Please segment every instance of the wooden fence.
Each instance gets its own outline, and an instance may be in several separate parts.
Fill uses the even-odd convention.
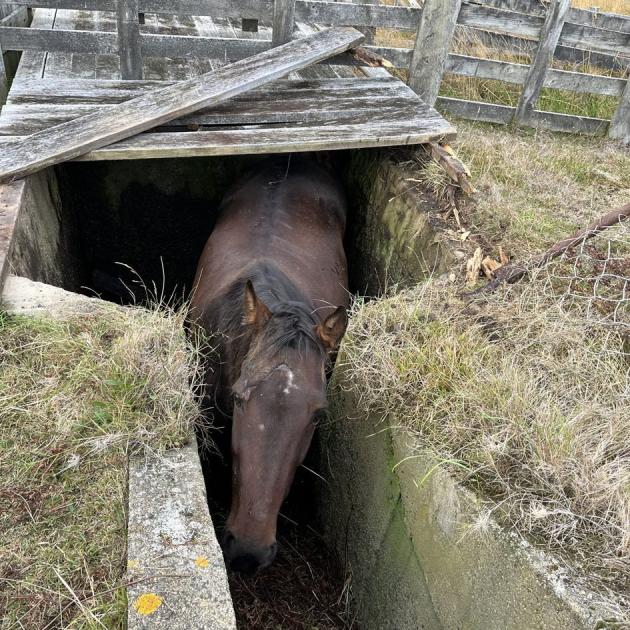
[[[310,0],[124,0],[0,0],[0,4],[10,4],[18,9],[5,18],[0,29],[0,48],[6,50],[48,50],[120,55],[122,76],[129,79],[142,78],[142,56],[195,57],[217,57],[234,60],[259,52],[290,37],[295,23],[355,26],[367,32],[371,41],[375,29],[390,29],[416,35],[413,47],[366,46],[408,72],[408,82],[428,103],[457,116],[490,122],[509,123],[587,134],[606,134],[630,143],[630,85],[626,77],[604,76],[551,68],[553,58],[578,62],[585,59],[602,66],[627,71],[630,67],[630,17],[571,8],[569,0],[426,0],[404,0],[405,6]],[[256,30],[258,22],[273,24],[273,40],[227,37],[213,38],[143,33],[137,16],[145,13],[192,15],[240,19],[244,30]],[[111,11],[117,14],[117,32],[26,29],[9,21],[26,7]],[[612,120],[539,111],[536,107],[542,87],[619,97],[619,104]],[[438,96],[444,72],[451,74],[482,79],[493,79],[523,86],[517,107]],[[451,53],[455,32],[463,30],[477,34],[494,45],[516,46],[532,55],[529,65]]]

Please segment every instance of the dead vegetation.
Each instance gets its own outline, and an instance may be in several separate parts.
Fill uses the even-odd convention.
[[[199,369],[199,352],[183,333],[183,313],[112,308],[102,312],[61,321],[0,315],[0,418],[0,628],[124,628],[127,600],[124,589],[127,455],[133,451],[173,447],[187,440],[192,423],[200,414],[194,388]]]

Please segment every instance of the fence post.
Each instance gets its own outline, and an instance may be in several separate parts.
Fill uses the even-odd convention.
[[[408,85],[428,104],[433,106],[437,99],[444,69],[461,6],[462,0],[425,0],[422,10],[409,70]]]
[[[274,0],[273,28],[272,41],[272,46],[277,46],[288,42],[292,36],[294,26],[295,0]]]
[[[570,0],[552,0],[552,4],[548,6],[546,17],[539,38],[539,43],[533,60],[530,66],[526,80],[515,113],[515,119],[517,123],[526,124],[531,120],[531,116],[538,99],[550,64],[553,59],[554,53],[560,38],[564,24],[570,8]]]
[[[9,87],[8,73],[7,69],[5,65],[4,56],[1,43],[0,41],[0,110],[5,103],[8,95],[8,85]]]
[[[117,26],[121,76],[125,80],[137,80],[142,79],[142,59],[139,26],[139,21],[138,0],[117,0]]]
[[[620,140],[630,145],[630,76],[626,82],[626,86],[614,116],[610,124],[609,131],[609,137]]]

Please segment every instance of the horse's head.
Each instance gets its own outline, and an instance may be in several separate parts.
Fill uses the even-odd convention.
[[[318,324],[312,315],[296,304],[285,304],[272,313],[257,296],[250,281],[246,283],[244,298],[244,321],[251,339],[248,352],[242,364],[240,376],[233,386],[234,407],[232,429],[232,504],[226,527],[224,546],[226,557],[233,568],[248,572],[267,566],[273,561],[276,551],[276,527],[279,510],[289,490],[296,470],[306,455],[317,424],[326,410],[326,370],[329,354],[336,349],[345,331],[347,320],[345,307],[339,307],[322,323]]]

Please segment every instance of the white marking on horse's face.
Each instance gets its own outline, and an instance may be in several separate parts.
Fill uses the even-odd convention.
[[[265,425],[262,423],[261,422],[258,426],[258,428],[261,432],[265,430]]]
[[[292,389],[299,389],[298,386],[294,384],[294,375],[291,369],[287,367],[286,369],[287,379],[286,385],[282,392],[285,394],[289,394]]]

